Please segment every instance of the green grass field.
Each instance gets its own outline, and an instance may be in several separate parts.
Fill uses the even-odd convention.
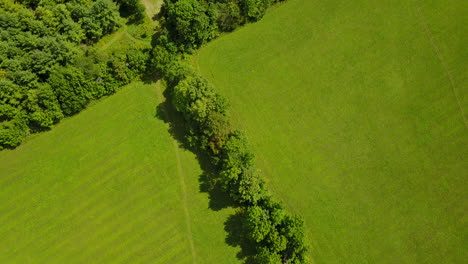
[[[200,50],[193,63],[231,103],[232,117],[237,126],[245,129],[257,156],[257,164],[264,171],[271,189],[294,212],[304,216],[311,245],[310,256],[314,263],[390,263],[464,263],[468,258],[468,159],[467,109],[468,105],[468,35],[467,20],[468,2],[460,0],[436,1],[369,1],[365,0],[345,1],[290,0],[271,9],[261,21],[219,38]]]
[[[158,106],[164,99],[159,84],[146,84],[136,81],[109,97],[99,100],[77,115],[64,120],[50,131],[30,136],[19,148],[0,152],[0,264],[52,263],[100,263],[162,263],[186,264],[209,263],[237,263],[236,250],[225,243],[224,223],[233,210],[227,209],[216,212],[210,209],[208,194],[199,192],[199,177],[202,173],[194,155],[180,148],[169,133],[169,126],[156,116]],[[93,47],[100,56],[112,56],[112,52],[120,52],[128,47],[150,47],[151,33],[145,38],[140,38],[139,34],[155,25],[148,18],[143,25],[126,25],[114,33],[105,37]],[[148,17],[152,17],[159,9],[162,0],[144,0]]]
[[[225,235],[223,224],[231,210],[215,212],[208,208],[209,201],[206,193],[199,193],[198,175],[202,174],[194,155],[179,148],[168,132],[168,125],[155,117],[156,107],[160,102],[155,84],[147,85],[140,82],[134,82],[117,93],[96,103],[77,115],[63,121],[50,131],[32,136],[17,149],[0,151],[0,264],[19,263],[133,263],[236,263],[235,250],[224,243]]]

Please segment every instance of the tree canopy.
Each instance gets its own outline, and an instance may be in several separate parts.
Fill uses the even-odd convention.
[[[89,101],[114,92],[116,87],[127,82],[134,76],[145,69],[147,57],[141,50],[131,49],[125,54],[102,60],[87,48],[106,35],[112,33],[122,25],[124,21],[120,15],[118,5],[111,0],[73,0],[69,1],[55,0],[29,0],[18,3],[13,0],[0,0],[0,149],[17,146],[29,133],[50,128],[65,116],[74,114],[85,108]]]

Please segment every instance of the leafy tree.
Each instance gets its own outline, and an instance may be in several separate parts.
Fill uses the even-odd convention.
[[[59,67],[54,70],[49,77],[48,82],[57,96],[58,101],[59,100],[61,108],[64,114],[68,115],[72,115],[78,112],[84,108],[88,103],[91,97],[88,91],[88,85],[89,85],[82,72],[76,68],[72,66],[68,66],[63,68]]]
[[[163,33],[163,34],[158,37],[157,42],[151,54],[151,65],[155,73],[161,76],[164,76],[166,80],[175,85],[177,83],[185,77],[185,71],[180,61],[180,56],[177,52],[177,48],[174,43],[169,41],[167,35]]]
[[[48,84],[39,84],[39,87],[36,89],[32,89],[28,91],[28,98],[24,101],[25,108],[29,114],[29,120],[32,124],[33,127],[42,128],[50,128],[56,123],[64,117],[56,97],[51,88]]]
[[[251,206],[246,209],[245,217],[243,225],[246,231],[247,238],[253,241],[258,243],[264,240],[268,235],[271,231],[273,227],[271,224],[268,212],[262,208],[258,206]]]
[[[231,132],[231,128],[229,122],[227,118],[224,114],[217,112],[210,112],[207,117],[203,125],[202,132],[208,139],[207,143],[208,147],[211,151],[211,153],[216,155],[219,154],[225,143],[230,132]]]
[[[138,49],[134,48],[130,48],[126,53],[126,58],[128,71],[129,71],[128,75],[132,77],[132,78],[146,70],[146,66],[149,58],[147,50]]]
[[[264,15],[265,14],[267,9],[270,5],[271,4],[271,0],[240,0],[241,2],[241,6],[245,17],[250,21],[257,21],[261,19]]]
[[[273,252],[278,253],[282,252],[286,249],[287,243],[288,242],[286,237],[277,230],[277,226],[274,227],[268,234],[265,239],[265,244],[268,245],[269,249]]]
[[[307,263],[306,254],[307,248],[305,240],[304,231],[304,223],[301,217],[295,216],[286,216],[283,227],[281,231],[287,239],[287,243],[285,251],[283,253],[283,259],[287,259],[289,262],[287,263],[300,264]]]
[[[145,16],[145,8],[142,3],[138,0],[119,0],[117,1],[120,5],[120,11],[123,16],[129,18],[129,21],[136,23],[141,23],[143,20]]]
[[[220,153],[220,160],[219,164],[220,168],[220,183],[224,190],[237,202],[251,202],[253,203],[259,198],[256,192],[261,192],[263,183],[258,177],[252,169],[254,157],[248,146],[247,141],[244,135],[238,131],[234,131],[229,136]]]
[[[237,1],[229,1],[225,3],[217,3],[216,8],[216,19],[218,26],[221,31],[231,31],[242,25],[244,21],[239,4]]]
[[[202,1],[194,0],[180,0],[174,3],[169,1],[165,1],[161,11],[166,19],[167,27],[169,31],[171,39],[176,43],[181,50],[190,52],[216,36],[216,24],[214,20],[215,18],[209,16],[207,6]]]
[[[113,1],[109,0],[97,0],[91,9],[91,15],[94,20],[99,26],[101,28],[104,35],[111,33],[115,30],[122,25],[122,20],[119,15],[117,5]]]
[[[18,111],[13,118],[14,119],[6,120],[0,122],[0,150],[4,148],[12,148],[18,146],[28,134],[29,130],[26,122],[24,114]],[[4,118],[4,113],[0,113],[1,117],[0,120]],[[2,107],[0,105],[0,111],[3,111]]]
[[[42,0],[22,0],[23,3],[31,7],[31,8],[35,8],[39,3]]]
[[[70,18],[67,18],[63,20],[63,32],[64,34],[70,42],[76,43],[80,43],[86,38],[84,30],[81,28],[80,24],[75,22]]]
[[[21,104],[22,100],[24,100],[25,96],[25,90],[21,89],[20,86],[17,85],[10,80],[6,79],[0,79],[0,102],[3,104],[7,104],[12,106],[17,107]]]
[[[115,55],[109,60],[108,65],[110,68],[115,79],[122,82],[123,83],[127,83],[130,81],[130,77],[132,77],[128,75],[128,69],[127,67],[126,56],[123,54],[119,55]]]
[[[266,191],[265,184],[263,180],[259,175],[259,171],[254,169],[252,167],[248,168],[242,168],[242,173],[238,177],[237,187],[237,191],[230,194],[232,198],[240,203],[248,204],[252,205],[258,203],[256,202],[266,195]]]
[[[217,94],[214,91],[213,87],[203,78],[197,75],[193,75],[187,77],[178,83],[173,92],[173,103],[178,112],[183,113],[187,120],[201,123],[205,122],[210,112],[218,112],[222,114],[225,113],[226,107],[225,101]]]
[[[29,88],[34,88],[36,87],[39,80],[37,75],[29,71],[19,70],[14,72],[10,72],[8,76],[10,80],[11,80],[20,87]]]
[[[255,263],[262,264],[284,264],[282,263],[280,255],[275,252],[273,252],[267,247],[261,247],[259,248],[257,253],[254,257]]]

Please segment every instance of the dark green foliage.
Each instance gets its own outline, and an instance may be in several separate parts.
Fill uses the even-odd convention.
[[[126,55],[127,67],[128,71],[127,75],[132,79],[133,78],[139,74],[146,71],[147,64],[149,59],[149,52],[148,50],[136,49],[132,48],[127,51]]]
[[[210,112],[208,115],[206,120],[203,125],[202,132],[207,138],[207,145],[209,149],[214,154],[219,154],[226,141],[231,130],[231,127],[224,113],[216,112]]]
[[[142,3],[138,0],[117,0],[117,1],[120,5],[120,9],[119,9],[122,16],[129,18],[129,21],[135,23],[141,23],[143,20],[145,16],[145,8]]]
[[[117,5],[111,0],[84,0],[64,1],[58,0],[22,1],[21,5],[12,0],[0,1],[0,105],[1,115],[0,122],[2,134],[0,138],[0,145],[4,147],[15,147],[28,133],[50,128],[66,115],[72,115],[83,109],[91,99],[96,99],[114,92],[118,87],[127,83],[145,70],[148,58],[147,51],[132,48],[105,58],[100,58],[96,52],[90,52],[91,48],[83,44],[91,44],[120,27],[123,21],[119,14]]]
[[[283,258],[290,260],[290,263],[306,263],[305,255],[306,249],[307,251],[305,240],[304,229],[303,225],[304,225],[302,218],[295,216],[287,216],[284,221],[284,223],[281,231],[283,233],[287,240],[286,248],[283,253]]]
[[[79,22],[85,33],[87,39],[90,42],[99,40],[103,36],[111,33],[121,26],[123,22],[119,15],[116,4],[110,0],[98,0],[88,7],[87,5],[80,5],[72,8],[71,13],[74,20]]]
[[[250,21],[257,21],[261,19],[264,15],[265,14],[267,9],[270,5],[272,1],[270,0],[240,0],[241,4],[241,6],[244,16]]]
[[[11,81],[6,79],[0,79],[0,149],[15,147],[22,141],[29,131],[24,113],[21,110],[21,103],[26,98],[25,89],[22,89]]]
[[[55,69],[49,77],[48,82],[57,96],[62,110],[64,114],[69,115],[75,114],[85,108],[91,98],[89,91],[89,84],[83,73],[73,66],[67,66],[69,67]]]
[[[217,22],[218,26],[221,31],[231,31],[235,29],[244,23],[244,18],[242,15],[240,7],[238,1],[229,1],[225,2],[221,2],[216,4],[216,8],[217,12],[216,11]]]
[[[148,56],[144,50],[138,49],[129,49],[124,53],[116,53],[111,56],[107,63],[108,70],[111,76],[106,76],[113,78],[122,85],[128,83],[139,74],[146,69],[146,64],[148,60]]]
[[[173,97],[173,102],[176,109],[184,114],[188,121],[192,121],[200,123],[205,123],[210,112],[225,113],[225,104],[223,99],[219,95],[215,93],[213,87],[203,78],[197,75],[193,75],[187,77],[178,83],[178,85],[174,88]]]
[[[157,42],[152,52],[151,61],[151,65],[156,74],[164,76],[171,81],[175,79],[178,74],[177,71],[177,65],[179,65],[179,55],[177,52],[177,48],[174,43],[170,42],[166,34],[163,34],[158,37]]]
[[[188,74],[180,79],[180,80],[173,90],[173,104],[176,110],[182,113],[188,125],[190,133],[186,138],[191,146],[196,146],[204,150],[210,149],[214,152],[218,152],[219,144],[227,134],[229,125],[226,121],[226,104],[224,99],[214,92],[213,87],[203,78],[195,74]],[[214,134],[217,132],[221,134]]]
[[[183,53],[191,53],[200,46],[219,35],[220,32],[226,32],[231,31],[242,25],[247,21],[253,22],[261,19],[270,5],[279,0],[165,0],[161,10],[163,30],[168,30],[164,33],[167,39],[171,42]],[[170,47],[164,46],[168,49]]]
[[[17,85],[10,80],[6,79],[0,79],[0,100],[2,104],[7,104],[14,107],[18,106],[25,97],[25,89],[22,89]]]
[[[223,188],[231,197],[235,202],[246,204],[256,204],[256,202],[266,194],[263,180],[261,179],[257,170],[253,169],[254,154],[251,152],[246,139],[241,132],[235,131],[229,135],[220,153],[220,160],[219,164],[220,168],[220,181]]]
[[[269,212],[258,206],[251,206],[246,209],[244,227],[246,231],[246,237],[258,243],[264,240],[268,235],[271,231],[273,227],[270,221]]]
[[[126,83],[130,81],[131,76],[128,75],[126,64],[126,56],[123,54],[118,54],[120,55],[112,56],[108,63],[108,67],[110,68],[112,72],[112,76],[117,80],[123,82],[121,83]]]
[[[127,62],[128,62],[130,67],[128,68],[138,73],[145,71],[147,62],[149,58],[148,54],[149,53],[145,51],[140,49],[129,49],[126,54],[127,58]]]
[[[276,254],[278,253],[273,252],[267,247],[261,247],[258,249],[258,253],[255,255],[254,259],[255,263],[260,264],[282,264],[280,255]]]
[[[296,216],[289,215],[279,203],[273,201],[269,196],[257,205],[253,206],[247,208],[245,213],[244,226],[246,233],[246,238],[257,244],[255,259],[257,263],[306,263],[305,255],[306,251],[306,245],[303,230],[303,220]],[[280,260],[283,262],[276,262]]]
[[[5,111],[1,105],[0,110],[1,119],[3,120],[0,124],[0,150],[6,148],[11,148],[15,147],[20,144],[23,140],[29,133],[29,129],[27,125],[26,118],[21,112],[17,113],[12,119],[8,120],[4,120],[5,116],[11,114],[11,108],[9,110]],[[10,113],[4,113],[8,111],[10,111]]]
[[[39,129],[50,128],[56,123],[64,117],[55,94],[48,83],[39,83],[37,89],[32,89],[28,91],[28,97],[25,101],[24,106],[27,113],[28,113],[30,124],[33,128]]]
[[[117,10],[117,5],[113,1],[109,0],[97,0],[91,8],[90,16],[93,20],[94,23],[98,25],[102,32],[102,35],[106,35],[111,33],[121,25],[122,21]]]
[[[165,1],[161,11],[166,20],[166,24],[171,40],[183,51],[190,52],[215,37],[217,33],[217,27],[214,21],[215,18],[210,16],[212,12],[210,14],[208,7],[204,2],[196,0],[179,0],[174,3],[169,1]]]

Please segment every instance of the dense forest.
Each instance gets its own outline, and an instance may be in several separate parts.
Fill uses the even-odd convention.
[[[119,4],[127,8],[124,15],[135,21],[141,20],[141,15],[144,10],[139,2],[134,0],[122,0],[118,3],[108,0],[28,0],[17,3],[12,0],[0,1],[0,149],[16,147],[28,134],[48,129],[65,117],[80,112],[91,100],[114,93],[119,86],[127,83],[145,68],[147,58],[143,50],[129,48],[111,56],[102,56],[93,49],[93,45],[104,36],[115,31],[124,24],[125,20],[119,12]]]

